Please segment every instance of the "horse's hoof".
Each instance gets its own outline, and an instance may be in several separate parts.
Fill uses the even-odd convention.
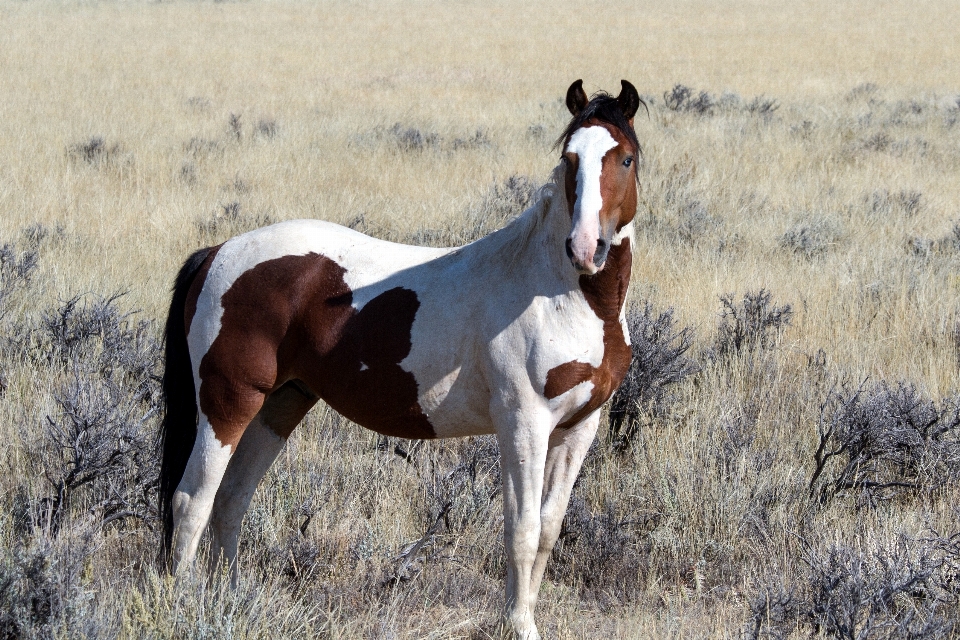
[[[502,638],[513,640],[541,640],[541,637],[535,625],[528,626],[526,625],[512,625],[508,622],[501,627]]]

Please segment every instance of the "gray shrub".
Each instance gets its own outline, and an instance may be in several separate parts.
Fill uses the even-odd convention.
[[[647,524],[645,517],[625,517],[620,514],[622,507],[614,502],[607,502],[599,512],[593,512],[582,498],[574,495],[567,509],[557,545],[547,566],[547,577],[551,580],[578,586],[581,591],[601,600],[609,598],[611,593],[615,593],[615,600],[622,601],[636,599],[641,591],[642,582],[639,578],[647,569],[650,557],[641,543]]]
[[[24,290],[28,287],[39,262],[39,257],[37,252],[33,250],[19,250],[15,244],[9,243],[0,246],[0,322],[8,314],[10,307],[10,298],[16,292]]]
[[[851,494],[860,501],[872,504],[903,494],[932,491],[956,482],[960,477],[960,401],[956,398],[936,402],[923,396],[914,385],[903,382],[893,385],[881,381],[869,387],[834,389],[821,406],[818,448],[814,455],[814,471],[810,481],[810,492],[824,503],[839,495]]]
[[[629,447],[635,439],[643,416],[663,414],[671,403],[671,392],[675,385],[699,370],[697,363],[686,355],[693,343],[693,330],[688,327],[677,329],[673,308],[657,313],[650,302],[629,304],[626,314],[627,324],[631,338],[632,361],[626,377],[612,399],[609,412],[610,424],[610,435],[615,448],[623,450]]]
[[[88,140],[70,145],[67,150],[67,154],[69,158],[87,163],[94,166],[99,166],[117,160],[122,153],[122,149],[118,143],[107,143],[105,139],[101,136],[92,136]]]
[[[896,215],[909,217],[915,215],[920,211],[922,203],[922,193],[915,190],[901,190],[894,192],[884,189],[878,189],[864,199],[869,213],[881,216],[887,216]]]
[[[828,637],[846,640],[858,640],[864,638],[890,638],[933,639],[947,636],[956,623],[938,612],[938,599],[950,595],[943,587],[940,570],[954,550],[939,549],[941,540],[917,541],[901,536],[891,543],[867,552],[841,544],[832,545],[822,551],[813,551],[808,559],[810,570],[810,590],[807,615],[813,627]]]
[[[813,218],[799,222],[788,229],[779,239],[779,244],[783,248],[807,259],[813,259],[821,256],[838,243],[842,235],[839,229],[830,220],[823,218]]]
[[[720,297],[722,307],[714,345],[708,354],[713,358],[726,357],[769,349],[775,345],[783,331],[790,325],[793,316],[792,305],[775,306],[772,302],[772,294],[763,288],[758,291],[745,293],[740,303],[736,303],[732,293]]]
[[[752,640],[795,637],[797,630],[805,631],[811,636],[844,640],[892,640],[896,639],[929,640],[951,637],[957,626],[950,607],[956,604],[956,570],[960,561],[960,536],[943,537],[933,531],[927,536],[918,539],[900,535],[888,541],[864,545],[849,541],[827,543],[818,539],[804,539],[803,564],[793,575],[794,582],[784,584],[782,575],[765,577],[756,585],[750,603],[750,617],[743,635]]]

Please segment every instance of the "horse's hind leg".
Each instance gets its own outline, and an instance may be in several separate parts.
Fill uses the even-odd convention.
[[[172,500],[174,531],[172,550],[173,568],[175,572],[183,564],[193,564],[200,538],[209,520],[215,497],[233,453],[234,442],[221,442],[207,417],[200,411],[196,440],[184,473]]]
[[[223,558],[233,570],[235,564],[240,524],[257,485],[282,449],[285,440],[270,430],[258,413],[248,426],[225,472],[216,494],[210,522],[212,535],[210,571],[215,572]]]
[[[290,433],[319,399],[296,382],[289,382],[269,396],[260,411],[247,428],[227,468],[215,498],[211,523],[213,537],[211,570],[215,569],[223,558],[228,564],[235,584],[238,576],[237,555],[238,539],[242,520],[259,483],[282,449]]]
[[[223,375],[210,375],[202,383],[200,390],[201,399],[206,388],[209,397],[214,399],[211,408],[217,415],[208,415],[200,406],[196,439],[183,475],[172,500],[173,522],[172,558],[174,572],[183,563],[191,564],[194,560],[202,533],[208,523],[217,493],[232,456],[247,427],[263,406],[265,394],[254,386],[234,381]]]

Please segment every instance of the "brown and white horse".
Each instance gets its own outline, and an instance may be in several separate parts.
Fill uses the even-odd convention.
[[[307,411],[320,399],[352,421],[385,435],[406,438],[444,438],[496,433],[502,459],[505,544],[507,567],[505,622],[521,638],[538,638],[533,612],[546,563],[556,541],[574,481],[598,427],[601,406],[622,382],[632,355],[623,313],[631,270],[632,221],[636,213],[638,144],[632,120],[642,100],[626,80],[618,97],[601,93],[588,100],[579,79],[568,90],[566,102],[574,118],[561,137],[563,158],[534,204],[508,226],[467,246],[449,249],[415,247],[381,241],[331,223],[313,220],[287,221],[244,234],[190,256],[177,277],[166,327],[165,416],[161,486],[168,548],[174,568],[194,560],[202,530],[212,522],[214,556],[225,556],[235,573],[240,523],[259,482]]]

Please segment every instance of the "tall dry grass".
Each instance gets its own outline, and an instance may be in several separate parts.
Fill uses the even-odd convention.
[[[173,275],[189,251],[274,220],[320,217],[399,241],[442,244],[473,240],[518,212],[557,161],[551,143],[567,118],[560,98],[572,79],[615,91],[620,78],[631,79],[648,99],[636,125],[644,149],[631,300],[650,303],[631,316],[649,354],[664,356],[668,337],[689,328],[688,366],[671,385],[663,367],[636,379],[665,383],[658,401],[637,406],[628,439],[602,433],[577,488],[537,611],[547,637],[957,637],[959,563],[956,408],[960,354],[960,135],[958,6],[949,2],[791,3],[772,1],[527,6],[521,3],[8,3],[0,5],[0,414],[4,442],[0,486],[0,630],[7,637],[486,637],[494,632],[503,576],[497,454],[489,439],[420,444],[378,438],[320,408],[309,415],[267,478],[245,522],[239,589],[187,575],[178,585],[157,570],[150,441],[156,425],[156,339]],[[751,317],[744,295],[771,292]],[[790,304],[789,323],[769,313]]]

